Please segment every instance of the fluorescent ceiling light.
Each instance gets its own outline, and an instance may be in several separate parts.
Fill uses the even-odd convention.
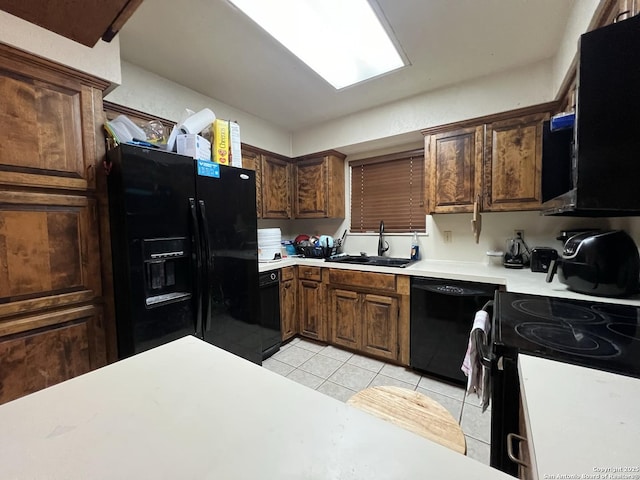
[[[229,0],[295,55],[337,89],[345,87],[404,66],[404,62],[371,6],[367,0]]]

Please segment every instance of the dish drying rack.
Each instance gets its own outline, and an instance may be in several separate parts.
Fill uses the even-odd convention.
[[[327,258],[337,254],[342,246],[342,239],[334,240],[334,247],[322,246],[303,246],[295,245],[296,252],[304,257],[309,258]]]

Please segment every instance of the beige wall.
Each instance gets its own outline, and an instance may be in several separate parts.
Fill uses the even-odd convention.
[[[241,140],[245,143],[287,156],[291,156],[291,136],[289,132],[275,126],[255,116],[236,109],[218,100],[209,97],[145,70],[135,65],[122,61],[122,85],[105,97],[106,100],[133,108],[177,122],[181,120],[186,108],[196,111],[206,108],[212,109],[217,117],[236,121],[240,124],[241,132]]]
[[[0,10],[0,42],[54,61],[108,81],[113,85],[121,83],[120,53],[119,40],[117,36],[109,44],[100,40],[95,47],[90,48],[68,39]]]
[[[360,151],[365,150],[367,142],[412,133],[418,137],[421,129],[550,101],[555,96],[551,89],[551,73],[552,63],[551,60],[479,78],[433,91],[335,120],[301,131],[294,132],[292,148],[295,156],[333,148],[339,150],[343,147],[360,143]]]

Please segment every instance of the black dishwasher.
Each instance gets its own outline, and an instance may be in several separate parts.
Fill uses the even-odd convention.
[[[268,358],[279,350],[281,343],[280,312],[279,288],[280,278],[280,270],[275,270],[259,274],[260,299],[260,322],[262,334],[261,338],[262,346],[262,360]]]
[[[460,385],[466,385],[467,378],[460,369],[467,349],[470,330],[473,324],[475,313],[483,307],[487,301],[492,300],[498,286],[492,284],[472,283],[463,281],[416,277],[412,277],[411,284],[410,349],[410,364],[412,368],[419,370]]]

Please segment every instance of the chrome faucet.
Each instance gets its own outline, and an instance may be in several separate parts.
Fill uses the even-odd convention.
[[[384,231],[384,222],[380,221],[379,233],[378,250],[378,256],[383,256],[384,252],[385,252],[389,250],[389,246],[388,242],[385,241],[383,237]]]

